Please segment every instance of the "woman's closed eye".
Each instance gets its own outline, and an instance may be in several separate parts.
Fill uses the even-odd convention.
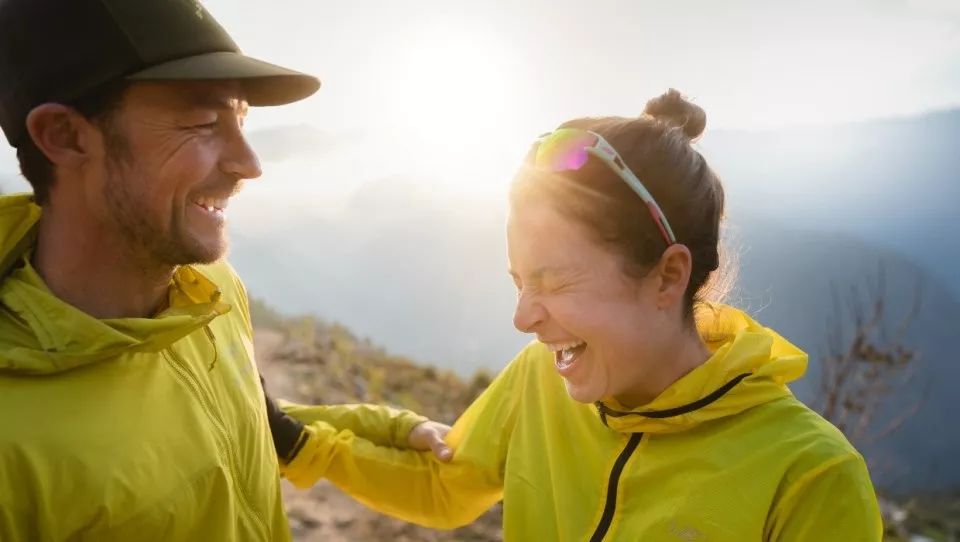
[[[518,280],[514,280],[517,298],[524,296],[536,295],[542,293],[542,289],[540,285],[529,282],[525,284]]]
[[[520,279],[516,274],[511,271],[509,275],[515,287],[518,297],[522,291],[523,287],[522,281]]]
[[[575,285],[573,281],[552,281],[545,284],[543,288],[545,292],[552,294],[559,294],[564,293],[570,290]]]

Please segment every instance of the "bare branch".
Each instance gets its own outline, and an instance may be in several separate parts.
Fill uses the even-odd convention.
[[[886,324],[888,319],[887,272],[883,262],[879,262],[876,275],[866,277],[863,283],[851,285],[842,295],[837,284],[831,283],[833,314],[827,317],[826,354],[821,357],[819,388],[815,403],[821,414],[842,430],[857,444],[862,445],[885,437],[898,429],[923,406],[924,399],[920,399],[877,427],[877,417],[886,413],[891,398],[900,396],[914,378],[918,356],[916,351],[905,344],[906,332],[921,310],[922,298],[922,281],[917,280],[911,307],[897,323],[892,333]],[[844,322],[852,324],[848,329]]]

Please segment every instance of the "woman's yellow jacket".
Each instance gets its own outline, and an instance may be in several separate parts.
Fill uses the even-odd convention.
[[[306,423],[309,437],[303,449],[283,471],[296,485],[308,486],[322,475],[372,508],[426,526],[450,528],[469,523],[502,498],[504,503],[504,538],[509,541],[782,541],[837,542],[880,541],[882,528],[878,505],[864,460],[837,429],[795,399],[785,384],[804,374],[808,356],[779,336],[732,307],[716,307],[697,323],[714,355],[704,364],[676,382],[649,404],[633,411],[615,403],[587,405],[572,401],[555,369],[553,354],[536,342],[523,350],[456,422],[447,440],[456,449],[452,464],[442,464],[426,453],[407,452],[355,442],[350,453],[338,453],[329,445],[334,429],[305,407],[288,406],[288,412]]]

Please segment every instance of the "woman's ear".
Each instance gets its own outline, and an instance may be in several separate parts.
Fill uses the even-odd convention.
[[[684,297],[692,271],[692,256],[689,248],[681,244],[673,244],[665,250],[655,270],[659,279],[659,286],[657,294],[657,308],[664,309],[672,307],[683,302]]]
[[[26,125],[29,135],[38,149],[56,166],[69,169],[79,167],[86,162],[90,155],[91,136],[96,129],[89,121],[69,106],[56,103],[45,103],[34,108],[27,116]]]

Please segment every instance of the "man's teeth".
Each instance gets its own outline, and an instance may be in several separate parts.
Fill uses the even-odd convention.
[[[201,197],[193,201],[200,206],[211,212],[216,211],[221,211],[225,210],[228,204],[228,198],[216,198]]]

